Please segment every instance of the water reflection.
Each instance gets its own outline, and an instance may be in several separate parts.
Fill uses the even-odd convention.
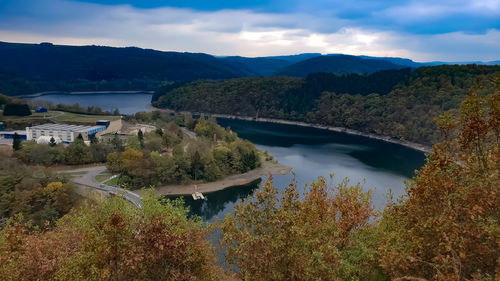
[[[240,199],[244,199],[254,192],[260,185],[261,179],[259,179],[247,185],[231,187],[223,190],[211,193],[205,194],[207,200],[193,200],[192,196],[183,196],[184,201],[186,206],[190,207],[190,214],[200,216],[204,222],[214,222],[217,216],[223,218],[225,213],[232,212],[234,206]]]

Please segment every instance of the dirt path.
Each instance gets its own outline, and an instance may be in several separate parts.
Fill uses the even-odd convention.
[[[232,175],[220,180],[214,182],[194,184],[178,185],[172,185],[157,187],[155,190],[158,195],[189,195],[197,191],[204,193],[209,193],[225,189],[234,186],[246,185],[262,177],[263,176],[281,174],[288,174],[291,170],[291,168],[278,163],[273,163],[268,161],[268,162],[263,163],[262,167],[250,171],[242,174]],[[141,194],[141,191],[137,191],[138,194]]]

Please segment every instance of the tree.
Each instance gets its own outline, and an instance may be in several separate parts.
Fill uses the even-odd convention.
[[[89,137],[90,143],[93,144],[97,144],[99,142],[95,134],[90,134]]]
[[[5,105],[3,113],[4,116],[27,116],[32,114],[30,109],[28,105],[26,104],[22,104],[10,103]]]
[[[13,150],[17,151],[21,149],[22,145],[21,146],[21,141],[20,136],[16,133],[14,133],[13,142]]]
[[[144,138],[142,130],[139,129],[137,135],[140,145],[141,148],[144,148]]]
[[[124,151],[124,147],[123,143],[118,134],[119,133],[115,133],[111,142],[113,146],[116,151]]]
[[[350,186],[346,180],[334,187],[327,185],[325,179],[321,178],[310,186],[303,196],[299,196],[296,185],[292,182],[281,195],[270,178],[261,189],[234,207],[234,213],[219,221],[214,227],[219,230],[218,247],[227,266],[233,269],[241,280],[368,280],[378,274],[377,258],[377,236],[375,230],[370,225],[370,220],[374,214],[371,204],[370,192],[364,193],[360,185]]]
[[[407,199],[391,204],[386,208],[380,227],[383,237],[380,248],[382,265],[393,278],[408,278],[400,280],[498,280],[500,272],[500,215],[500,147],[496,139],[495,126],[487,126],[496,123],[491,120],[497,118],[495,104],[486,102],[500,93],[496,92],[488,97],[482,97],[472,92],[462,103],[458,123],[458,137],[435,145],[432,154],[428,157],[427,162],[407,188]],[[438,123],[445,132],[454,126],[449,121],[442,120]]]
[[[82,135],[80,132],[74,142],[76,144],[82,144],[82,145],[84,144],[84,140]]]
[[[20,221],[11,220],[0,234],[0,271],[3,280],[170,280],[198,280],[203,281],[220,280],[222,271],[217,267],[213,249],[206,239],[206,231],[199,219],[188,218],[188,212],[181,201],[173,201],[157,198],[152,191],[145,194],[142,208],[137,208],[121,198],[108,199],[96,206],[85,205],[60,221],[54,230],[43,232],[28,232],[29,228]]]
[[[56,146],[56,142],[54,138],[55,137],[51,137],[49,144],[49,146],[53,147]]]
[[[191,172],[194,180],[197,180],[202,176],[204,164],[202,161],[200,154],[198,151],[195,151],[191,158]]]
[[[120,115],[120,112],[118,108],[117,108],[113,111],[113,115],[118,116]]]

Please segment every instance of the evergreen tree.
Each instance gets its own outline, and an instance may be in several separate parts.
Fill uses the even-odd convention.
[[[49,146],[53,147],[57,145],[56,144],[54,137],[51,137],[49,144]]]
[[[75,143],[80,144],[84,144],[84,140],[82,135],[80,134],[79,134],[76,139],[75,142]]]
[[[142,130],[139,129],[138,134],[137,134],[141,149],[142,148],[144,148],[144,138]]]
[[[98,142],[98,140],[96,136],[94,135],[96,134],[91,134],[90,136],[89,134],[89,139],[92,145],[93,144],[97,144]]]
[[[118,134],[119,133],[115,133],[113,139],[112,138],[111,142],[115,150],[120,151],[124,151],[124,148],[123,143]]]
[[[15,132],[13,139],[13,149],[16,151],[21,149],[21,141],[20,136],[16,133]]]

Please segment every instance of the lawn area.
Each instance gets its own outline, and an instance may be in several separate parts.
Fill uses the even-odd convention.
[[[61,112],[61,113],[54,117],[53,120],[55,120],[59,122],[80,123],[90,123],[95,124],[96,121],[104,119],[113,121],[114,120],[120,119],[120,116],[106,115],[90,115],[80,114],[65,112]]]
[[[54,122],[78,124],[93,125],[99,120],[103,119],[112,121],[120,119],[120,116],[106,115],[88,115],[84,114],[72,113],[60,111],[50,111],[43,113],[37,113],[33,112],[31,116],[0,116],[3,122],[4,120],[9,128],[21,129],[27,126],[32,126],[47,123],[54,123]]]
[[[105,184],[110,185],[118,185],[118,177],[116,177],[112,179],[105,182]]]
[[[110,172],[106,171],[105,171],[101,173],[97,175],[96,174],[95,180],[99,182],[103,182],[109,179],[112,175]]]

